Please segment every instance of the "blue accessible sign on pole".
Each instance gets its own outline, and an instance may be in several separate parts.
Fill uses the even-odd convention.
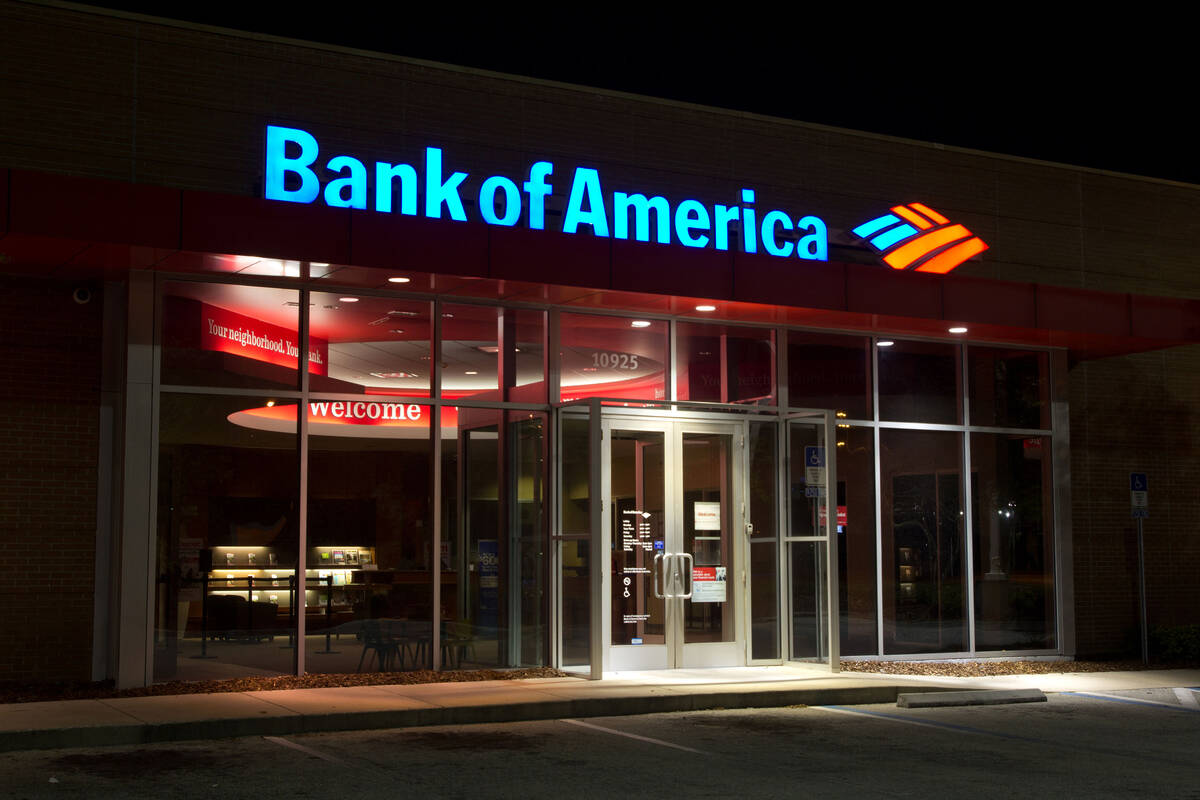
[[[1131,518],[1140,519],[1148,518],[1148,477],[1146,473],[1130,473],[1131,509]]]

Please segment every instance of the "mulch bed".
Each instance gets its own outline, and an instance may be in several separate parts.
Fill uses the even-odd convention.
[[[966,677],[978,677],[1025,674],[1071,673],[1143,670],[1157,666],[1148,667],[1140,661],[1081,661],[1063,660],[1039,661],[941,661],[842,661],[841,666],[842,672],[883,673],[887,674]],[[1159,665],[1163,668],[1178,667],[1182,665]]]
[[[342,674],[308,674],[300,676],[251,677],[225,680],[176,681],[117,691],[112,682],[0,683],[0,703],[16,703],[55,700],[85,699],[272,690],[478,681],[562,677],[568,674],[552,668],[543,667],[508,670],[468,670],[385,672]]]

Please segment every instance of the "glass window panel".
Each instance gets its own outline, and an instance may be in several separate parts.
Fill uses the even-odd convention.
[[[320,371],[310,376],[311,391],[400,395],[422,397],[429,397],[431,368],[430,331],[431,306],[430,302],[358,296],[344,293],[311,292],[310,328],[314,347],[328,358]]]
[[[873,414],[870,341],[869,337],[820,334],[788,330],[788,371],[789,403],[790,407],[829,409],[844,412],[847,417],[854,419],[870,419]]]
[[[500,308],[487,306],[442,304],[442,340],[441,349],[442,371],[442,396],[448,398],[473,396],[485,400],[500,400],[499,387],[499,338]]]
[[[778,460],[777,456],[779,424],[774,422],[749,422],[749,458],[750,520],[753,526],[752,539],[777,537],[778,491]]]
[[[590,580],[590,539],[568,539],[561,541],[562,619],[562,634],[561,651],[562,665],[564,669],[590,666],[590,611],[591,603]]]
[[[676,369],[677,373],[677,399],[712,402],[774,403],[775,368],[774,335],[773,330],[720,325],[680,322],[677,327]]]
[[[565,313],[561,315],[561,397],[563,402],[592,397],[599,397],[635,400],[666,400],[667,384],[666,376],[668,324],[664,321]]]
[[[802,421],[793,421],[788,424],[790,474],[789,478],[790,520],[788,536],[825,536],[825,529],[823,524],[826,501],[824,496],[825,484],[807,484],[809,473],[804,463],[805,447],[824,447],[824,424]]]
[[[590,497],[590,416],[573,414],[563,416],[561,433],[562,445],[560,456],[562,465],[562,530],[564,534],[591,534]]]
[[[958,393],[960,365],[958,345],[945,343],[910,341],[896,341],[892,346],[878,348],[880,418],[888,420],[956,424],[961,422],[961,404]]]
[[[1049,358],[1046,352],[976,347],[968,347],[970,418],[971,425],[1033,428],[1048,429],[1050,425],[1049,412]]]
[[[502,667],[545,664],[547,648],[545,561],[545,421],[542,414],[452,407],[443,409],[443,574],[441,659],[443,668]]]
[[[878,655],[877,622],[876,516],[874,445],[874,431],[870,428],[837,428],[837,523],[839,571],[838,587],[841,625],[840,636],[841,654],[849,656]]]
[[[590,610],[591,606],[590,577],[590,542],[591,528],[590,505],[590,416],[573,411],[562,415],[561,432],[561,529],[563,534],[579,537],[560,541],[562,638],[561,645],[562,663],[564,667],[590,666]]]
[[[1055,604],[1054,587],[1051,446],[1051,437],[1026,437],[991,434],[971,434],[973,553],[974,557],[976,650],[1039,649],[1055,647]]]
[[[792,635],[791,659],[825,661],[828,657],[828,636],[825,611],[826,583],[824,542],[805,541],[787,543],[790,562],[792,581],[790,604]]]
[[[779,659],[778,569],[778,546],[776,540],[763,541],[753,540],[750,547],[751,587],[751,613],[752,659]]]
[[[883,556],[884,640],[885,653],[961,652],[967,648],[963,551],[963,513],[961,498],[962,435],[957,433],[884,429],[880,432],[883,521]]]
[[[749,500],[750,521],[753,526],[750,557],[751,642],[752,659],[779,659],[778,552],[777,548],[778,480],[777,449],[778,423],[751,422],[749,429]]]
[[[298,389],[298,326],[299,292],[285,289],[176,281],[165,284],[162,300],[161,360],[161,382],[167,384],[267,389]],[[323,341],[313,340],[310,371],[313,375],[324,374],[327,357]]]
[[[435,560],[429,502],[431,495],[431,407],[426,405],[370,401],[340,403],[314,399],[309,404],[308,530],[305,590],[306,670],[312,672],[390,671],[428,668],[432,612],[432,571]],[[348,412],[337,416],[324,409],[341,406]]]
[[[547,490],[546,459],[546,415],[542,413],[510,412],[507,416],[510,447],[509,462],[511,466],[510,513],[511,558],[519,560],[513,567],[510,615],[513,620],[511,636],[512,665],[539,666],[548,663],[548,592],[546,583],[548,534],[546,494]]]
[[[514,402],[547,403],[547,388],[545,372],[545,337],[547,311],[520,309],[504,309],[504,332],[506,347],[511,354],[512,377],[507,382],[506,399]]]
[[[295,592],[298,533],[298,466],[294,400],[268,407],[262,399],[165,393],[160,396],[157,528],[157,584],[155,598],[154,674],[156,680],[193,680],[293,672],[295,654],[287,646],[294,637],[298,604]]]

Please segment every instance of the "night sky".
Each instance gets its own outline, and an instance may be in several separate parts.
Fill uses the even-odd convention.
[[[939,143],[1200,184],[1200,161],[1194,155],[1192,112],[1198,74],[1184,27],[1168,20],[1092,22],[1040,13],[1036,18],[1015,17],[1020,11],[996,10],[996,18],[957,15],[938,7],[945,20],[935,29],[892,12],[867,9],[833,18],[802,12],[768,12],[762,4],[724,5],[718,17],[693,5],[680,20],[611,7],[593,18],[578,17],[583,6],[560,5],[534,14],[531,6],[491,6],[481,11],[457,4],[442,18],[413,16],[419,6],[345,2],[311,7],[249,0],[241,3],[95,2],[107,7],[602,88],[625,91]],[[382,9],[402,10],[403,16],[389,16]]]

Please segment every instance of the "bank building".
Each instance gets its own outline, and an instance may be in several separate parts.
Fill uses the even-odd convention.
[[[1148,618],[1156,627],[1195,623],[1200,600],[1200,420],[1200,190],[1196,186],[930,144],[676,102],[76,6],[0,0],[0,36],[7,72],[0,94],[0,230],[5,431],[0,486],[0,592],[4,606],[0,680],[115,680],[122,688],[167,680],[363,670],[551,666],[595,677],[614,671],[815,662],[835,671],[845,659],[1108,655],[1135,652],[1140,629],[1137,530],[1143,524]]]

